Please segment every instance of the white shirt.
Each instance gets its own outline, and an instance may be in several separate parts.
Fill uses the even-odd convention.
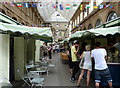
[[[105,57],[107,54],[105,49],[103,48],[100,48],[92,50],[91,57],[93,57],[95,61],[95,69],[98,70],[102,70],[108,68],[107,64],[106,63]]]

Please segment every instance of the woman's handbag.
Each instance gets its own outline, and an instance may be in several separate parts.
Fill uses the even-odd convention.
[[[82,68],[83,68],[84,60],[84,58],[82,58],[79,64],[79,67]]]

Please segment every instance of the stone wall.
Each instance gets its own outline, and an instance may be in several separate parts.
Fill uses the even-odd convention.
[[[16,4],[13,8],[9,3],[7,4],[0,4],[0,12],[2,12],[8,16],[9,16],[14,19],[23,24],[28,26],[33,25],[38,25],[38,26],[42,25],[43,21],[44,22],[37,10],[37,8],[32,7],[28,8],[22,7],[17,7]]]
[[[104,8],[100,10],[101,9],[96,9],[91,12],[91,13],[86,16],[88,17],[86,17],[79,23],[77,24],[79,25],[83,25],[81,27],[79,26],[80,27],[75,27],[72,29],[72,33],[74,33],[76,31],[84,30],[84,28],[88,29],[89,24],[93,24],[92,25],[94,29],[95,27],[96,22],[99,18],[102,22],[102,24],[106,23],[107,18],[109,13],[113,11],[115,11],[119,17],[120,15],[120,10],[119,12],[120,6],[120,2],[113,2],[115,3],[111,3],[109,4],[114,5],[114,8],[111,8],[107,7],[109,8]],[[79,11],[81,10],[77,10],[75,14],[74,13],[74,17],[71,19],[74,23],[75,18],[76,20],[77,18],[81,12]]]

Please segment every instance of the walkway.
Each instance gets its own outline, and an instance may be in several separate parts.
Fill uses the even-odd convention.
[[[64,88],[68,87],[71,88],[76,88],[77,81],[76,79],[75,83],[70,82],[71,72],[70,74],[68,64],[61,63],[63,62],[60,60],[60,55],[58,54],[53,54],[53,60],[55,63],[55,68],[50,71],[47,77],[46,73],[41,76],[45,78],[45,82],[44,85],[45,83],[45,88],[55,88],[53,87],[57,88],[55,87],[61,87],[62,86]],[[80,88],[83,88],[84,85],[84,88],[85,88],[86,84],[86,79],[85,78],[81,81],[81,85],[82,87]],[[19,82],[19,84],[15,82],[15,86],[19,86],[23,84]],[[93,83],[92,79],[90,85],[93,86],[94,81]],[[91,87],[89,88],[93,88],[95,87]]]
[[[77,79],[75,82],[76,83],[72,83],[70,82],[71,72],[70,74],[68,64],[63,64],[61,60],[60,59],[60,55],[59,54],[55,54],[54,53],[53,58],[55,61],[56,65],[55,66],[55,70],[54,68],[50,74],[49,72],[49,75],[44,78],[46,78],[45,82],[45,86],[71,86],[73,88],[74,85],[75,87],[77,83]],[[86,79],[84,81],[84,78],[81,82],[81,86],[85,86],[86,85],[86,81],[85,83]],[[92,87],[93,85],[93,80],[91,83]],[[78,75],[79,77],[79,72]]]
[[[45,86],[75,86],[76,83],[71,83],[69,79],[70,79],[71,74],[70,74],[68,65],[67,64],[63,64],[62,61],[61,61],[59,56],[61,56],[59,54],[55,54],[54,56],[53,54],[53,58],[55,61],[55,69],[53,69],[52,73],[49,74],[47,78],[46,76]]]

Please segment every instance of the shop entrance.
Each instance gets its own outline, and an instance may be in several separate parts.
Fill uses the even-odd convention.
[[[11,83],[13,80],[14,82],[14,37],[10,37],[10,64],[9,75],[10,79],[9,77]]]

